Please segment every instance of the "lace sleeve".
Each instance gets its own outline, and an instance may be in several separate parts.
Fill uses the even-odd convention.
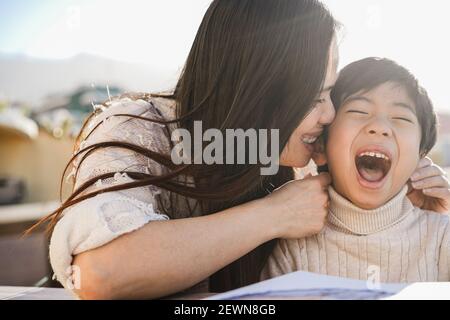
[[[106,192],[80,202],[64,210],[62,217],[55,226],[50,243],[50,260],[57,280],[65,287],[70,289],[73,285],[71,274],[72,270],[72,256],[101,246],[126,233],[131,232],[143,226],[150,221],[170,219],[159,211],[155,197],[162,191],[154,186],[146,186],[120,191]],[[152,118],[161,118],[160,114],[153,104],[140,100],[121,99],[113,102],[99,114],[92,118],[86,126],[87,134],[78,147],[82,150],[90,145],[107,141],[118,141],[132,143],[165,154],[170,154],[170,139],[165,125],[124,116],[113,116],[121,114],[129,114]],[[122,184],[133,180],[123,171],[129,171],[159,175],[164,174],[167,169],[158,163],[129,149],[114,147],[106,147],[94,151],[90,154],[80,164],[81,154],[73,163],[72,170],[67,178],[74,180],[74,190],[90,179],[105,173],[115,173],[113,178],[98,181],[83,192],[85,193],[116,184]]]

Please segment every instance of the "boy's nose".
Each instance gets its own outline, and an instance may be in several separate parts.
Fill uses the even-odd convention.
[[[370,130],[369,133],[372,134],[376,134],[379,133],[375,130]],[[382,135],[387,137],[390,135],[386,132],[381,132]]]
[[[381,135],[387,137],[391,136],[392,135],[392,131],[389,125],[384,121],[380,119],[377,119],[369,124],[366,128],[367,132],[371,135]]]

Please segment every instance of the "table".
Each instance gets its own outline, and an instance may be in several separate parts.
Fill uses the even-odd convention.
[[[76,299],[69,292],[64,289],[56,288],[28,287],[22,287],[0,286],[0,300],[72,300]],[[450,282],[441,282],[439,283],[417,283],[409,285],[404,289],[398,293],[386,299],[391,300],[450,300]],[[215,293],[197,293],[195,294],[177,294],[163,298],[167,300],[200,300],[217,294]],[[299,296],[294,296],[269,296],[263,297],[259,296],[252,299],[262,300],[266,299],[299,300],[320,300],[324,298],[318,295],[307,296],[303,295]],[[245,297],[240,299],[246,300]]]
[[[54,288],[30,287],[20,287],[4,286],[0,286],[0,300],[74,300],[74,298],[69,292],[64,289]]]
[[[4,286],[0,286],[0,300],[75,300],[72,294],[66,290],[61,288],[53,288],[31,287],[22,287]],[[213,295],[216,293],[197,293],[195,294],[182,295],[176,294],[165,299],[176,300],[199,300]]]

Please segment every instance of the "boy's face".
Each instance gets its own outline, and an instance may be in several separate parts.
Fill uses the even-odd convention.
[[[336,191],[359,207],[365,209],[372,209],[380,207],[387,202],[401,190],[415,169],[420,159],[419,155],[421,138],[421,128],[415,113],[415,106],[404,88],[396,83],[388,82],[368,92],[355,94],[346,99],[337,113],[336,118],[329,128],[329,135],[326,150],[330,172],[333,178],[333,183]]]

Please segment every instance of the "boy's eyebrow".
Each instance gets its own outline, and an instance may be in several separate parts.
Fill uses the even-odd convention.
[[[373,104],[373,101],[370,99],[366,97],[362,96],[351,96],[344,101],[344,104],[346,104],[353,101],[364,101]],[[412,112],[412,113],[416,114],[416,110],[411,105],[404,102],[394,102],[393,105],[394,106],[405,108]]]
[[[373,101],[370,99],[366,97],[362,96],[352,96],[348,98],[344,101],[343,105],[344,104],[346,104],[353,101],[363,101],[373,104]]]
[[[408,109],[410,111],[415,114],[416,114],[416,110],[410,105],[406,103],[402,102],[395,102],[394,101],[393,106],[396,106]]]

